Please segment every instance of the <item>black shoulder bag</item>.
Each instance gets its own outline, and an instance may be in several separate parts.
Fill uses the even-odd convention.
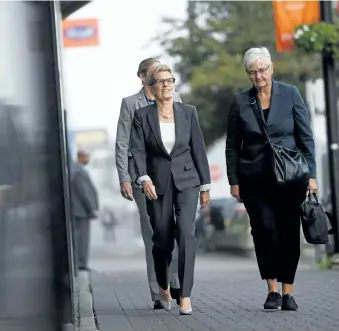
[[[307,242],[311,244],[325,244],[329,242],[329,234],[334,234],[333,228],[334,226],[333,219],[332,215],[325,211],[324,210],[322,205],[318,202],[317,195],[314,193],[308,195],[308,197],[301,206],[301,222],[303,230],[304,236]],[[332,229],[328,230],[328,221],[331,225]]]
[[[257,98],[253,88],[250,92],[250,104],[256,117],[259,126],[266,140],[269,145],[274,175],[275,175],[276,181],[279,186],[283,186],[291,184],[299,184],[306,187],[308,186],[308,181],[310,176],[308,164],[303,154],[298,149],[294,150],[272,143],[266,129],[266,124],[262,116],[262,114],[257,102]]]

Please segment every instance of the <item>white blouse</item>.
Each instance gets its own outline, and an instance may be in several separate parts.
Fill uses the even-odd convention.
[[[165,148],[169,155],[171,153],[175,144],[175,123],[173,122],[161,122],[160,120],[160,129],[162,141]],[[137,182],[140,186],[144,181],[151,181],[150,177],[147,175],[145,175],[140,177],[137,181]],[[210,190],[211,185],[209,184],[204,184],[206,185],[201,185],[200,190],[201,191],[206,191]]]
[[[160,122],[160,128],[162,141],[165,148],[169,155],[171,153],[175,144],[175,125],[174,121],[173,123]]]

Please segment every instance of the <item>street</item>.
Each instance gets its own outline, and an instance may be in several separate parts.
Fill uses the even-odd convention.
[[[126,227],[118,229],[117,238],[117,243],[106,245],[101,242],[99,224],[93,224],[92,242],[91,279],[95,313],[100,331],[163,330],[218,331],[224,330],[241,331],[251,330],[258,331],[308,330],[313,331],[321,329],[328,331],[337,330],[339,326],[338,311],[339,284],[337,271],[323,270],[316,270],[310,265],[301,265],[298,271],[294,295],[299,305],[299,312],[285,312],[281,311],[269,312],[263,310],[263,304],[266,297],[266,285],[260,278],[254,259],[225,253],[213,253],[198,255],[196,263],[195,283],[192,295],[192,302],[194,311],[192,316],[179,316],[178,310],[174,305],[170,313],[163,310],[154,311],[147,286],[143,247],[137,235],[131,235],[131,228]]]

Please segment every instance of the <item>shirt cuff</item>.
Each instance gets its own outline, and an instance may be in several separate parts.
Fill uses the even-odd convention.
[[[137,184],[141,185],[144,181],[152,181],[150,177],[147,175],[146,175],[139,177],[137,180]]]
[[[203,192],[210,191],[211,187],[211,184],[203,184],[205,185],[201,185],[200,188],[200,192]]]

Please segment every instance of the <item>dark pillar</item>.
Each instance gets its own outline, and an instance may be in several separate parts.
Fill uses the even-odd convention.
[[[65,324],[71,325],[75,323],[74,306],[74,277],[69,206],[68,172],[64,120],[60,80],[58,48],[60,44],[60,29],[61,15],[59,9],[59,2],[49,1],[0,1],[0,25],[8,28],[0,30],[1,49],[0,62],[0,208],[0,330],[13,331],[62,331]]]
[[[51,103],[50,126],[54,128],[55,132],[54,136],[50,138],[50,146],[53,151],[54,160],[50,165],[50,171],[54,174],[51,179],[51,189],[55,188],[54,192],[58,198],[55,202],[53,225],[54,269],[55,273],[55,290],[57,306],[60,313],[59,318],[63,321],[63,325],[76,325],[76,300],[74,299],[75,289],[75,273],[73,251],[73,243],[72,224],[70,208],[70,182],[69,180],[70,172],[68,156],[66,121],[66,113],[64,110],[61,79],[61,55],[62,43],[61,26],[62,18],[60,2],[54,1],[49,1],[49,16],[46,17],[46,22],[42,25],[50,27],[45,40],[48,58],[46,58],[46,71],[48,74],[47,79],[49,80],[48,89],[48,97]]]
[[[330,176],[332,211],[335,220],[334,249],[337,255],[339,252],[339,233],[338,228],[339,216],[338,211],[339,213],[339,133],[338,126],[339,122],[338,118],[337,89],[336,78],[335,61],[333,57],[327,54],[323,54],[322,59],[324,84],[325,90],[325,103],[328,139],[329,164]],[[332,5],[332,1],[320,1],[321,17],[321,21],[333,24]]]

